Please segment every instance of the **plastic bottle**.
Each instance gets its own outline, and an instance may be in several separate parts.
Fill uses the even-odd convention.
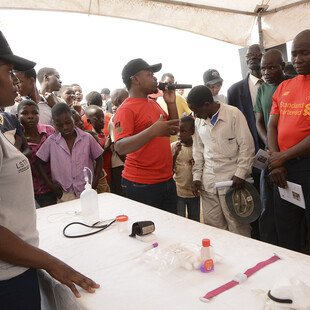
[[[211,256],[211,251],[210,240],[208,239],[202,239],[201,256],[201,260],[203,264],[206,260],[213,258]]]
[[[86,182],[84,191],[82,192],[80,196],[81,206],[81,210],[83,221],[84,223],[88,225],[92,225],[98,222],[99,222],[99,214],[98,201],[98,197],[97,192],[93,189],[92,189],[87,176],[86,175],[85,180]],[[84,169],[84,174],[85,172],[85,167]]]

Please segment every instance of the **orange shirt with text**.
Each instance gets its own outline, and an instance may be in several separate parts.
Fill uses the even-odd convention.
[[[286,80],[279,85],[273,96],[273,102],[271,111],[271,115],[279,115],[278,126],[278,144],[280,151],[284,151],[297,144],[308,136],[310,135],[310,75],[299,75],[291,80]]]

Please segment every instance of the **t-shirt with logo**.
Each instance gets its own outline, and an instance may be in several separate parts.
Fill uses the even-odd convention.
[[[126,179],[130,181],[142,184],[155,184],[167,181],[172,178],[172,156],[170,146],[170,141],[169,137],[156,137],[136,151],[127,155],[122,176]],[[138,134],[152,125],[163,115],[163,120],[168,120],[168,116],[159,105],[157,102],[151,99],[143,98],[127,98],[118,109],[114,117],[114,127],[115,141]]]
[[[36,228],[36,213],[31,173],[30,166],[27,158],[8,141],[0,131],[0,225],[8,229],[24,241],[29,244],[34,246],[38,246],[38,232]],[[0,281],[10,279],[24,272],[27,268],[16,266],[0,260]]]
[[[273,96],[273,102],[271,111],[271,115],[279,115],[278,126],[278,143],[280,151],[284,151],[297,144],[310,135],[310,75],[299,75],[294,78],[283,82],[279,85]]]

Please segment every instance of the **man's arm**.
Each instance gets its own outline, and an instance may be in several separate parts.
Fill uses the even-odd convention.
[[[277,140],[278,135],[278,131],[277,129],[279,117],[279,114],[273,114],[275,115],[270,115],[268,126],[267,136],[268,148],[270,150],[271,154],[274,153],[279,153],[278,138]],[[275,185],[279,187],[286,188],[287,186],[286,176],[287,172],[285,168],[282,165],[277,167],[272,168],[270,165],[270,157],[269,159],[269,163],[268,168],[270,172],[269,175],[270,178]]]
[[[204,157],[204,145],[197,131],[197,127],[195,125],[195,132],[193,138],[193,154],[194,164],[192,169],[193,179],[192,189],[195,196],[199,196],[200,194],[201,189],[202,185],[202,178],[204,163],[205,162]]]
[[[92,187],[93,189],[97,189],[98,184],[103,165],[103,157],[101,154],[99,157],[95,159],[96,164],[95,165],[94,177],[93,178]]]
[[[279,114],[271,114],[269,118],[267,134],[267,139],[268,149],[272,152],[279,152],[278,139],[277,140],[278,135],[278,131],[277,129],[279,117]]]
[[[310,156],[310,136],[308,136],[305,138],[297,144],[286,150],[281,152],[275,152],[271,153],[269,160],[269,168],[270,170],[283,166],[285,162],[291,159],[301,156]]]
[[[75,285],[76,284],[92,294],[94,292],[94,288],[98,288],[100,286],[90,279],[86,277],[55,257],[40,249],[30,245],[18,237],[9,230],[2,226],[0,226],[0,259],[16,266],[26,267],[27,268],[42,269],[46,270],[49,274],[63,284],[67,285],[69,287],[76,297],[81,297]]]
[[[263,114],[264,113],[259,112],[255,112],[256,121],[256,125],[257,131],[260,137],[263,141],[266,146],[267,144],[267,131],[265,125]]]
[[[173,158],[173,171],[175,171],[175,168],[176,160],[181,150],[181,142],[179,141],[176,142],[171,145],[172,154]]]
[[[43,166],[44,161],[40,159],[40,158],[36,156],[35,165],[36,168],[38,173],[44,182],[48,187],[50,190],[56,194],[58,199],[60,199],[61,198],[63,194],[63,190],[61,186],[52,182],[52,180],[50,180]]]
[[[255,148],[254,141],[247,123],[245,117],[241,111],[237,111],[234,127],[235,129],[236,144],[237,143],[239,149],[237,161],[237,165],[235,173],[233,177],[233,186],[236,188],[240,188],[242,187],[247,176],[249,176],[251,172],[252,166],[254,160]]]
[[[164,121],[162,115],[158,121],[151,126],[146,129],[135,135],[123,138],[115,142],[115,149],[117,153],[121,155],[125,155],[136,151],[154,138],[156,137],[173,135],[177,133],[179,129],[179,119],[173,119],[169,121]]]

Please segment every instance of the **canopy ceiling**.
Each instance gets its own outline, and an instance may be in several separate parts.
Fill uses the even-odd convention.
[[[190,0],[186,1],[162,0],[38,0],[0,0],[0,9],[25,9],[70,12],[107,16],[141,21],[163,25],[192,32],[242,46],[247,46],[253,43],[251,35],[253,31],[257,31],[258,5],[262,8],[260,13],[262,24],[263,43],[266,48],[284,43],[293,39],[296,34],[305,29],[310,28],[310,0],[239,0]]]

